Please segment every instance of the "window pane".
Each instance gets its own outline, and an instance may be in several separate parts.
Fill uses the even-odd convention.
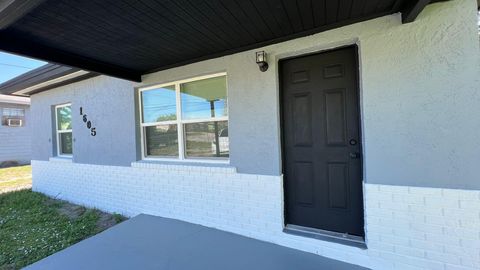
[[[165,121],[172,120],[176,120],[176,97],[175,86],[168,86],[160,88],[151,90],[142,91],[143,120],[143,123],[149,123]]]
[[[178,138],[177,127],[176,123],[171,125],[161,125],[145,127],[146,148],[146,152],[147,156],[178,156]]]
[[[3,111],[3,116],[8,117],[22,117],[26,114],[25,113],[24,109],[12,108],[4,108]]]
[[[57,125],[58,130],[68,130],[72,129],[71,109],[71,106],[64,106],[66,107],[61,107],[57,108]]]
[[[195,123],[185,124],[186,148],[186,157],[229,157],[229,149],[228,126],[228,121],[220,121],[218,122],[213,122]]]
[[[183,119],[203,119],[207,118],[227,116],[227,99],[226,76],[212,78],[181,84],[181,93],[182,115]]]
[[[70,155],[73,153],[72,134],[71,132],[66,132],[64,133],[59,133],[60,143],[60,153],[63,154]]]

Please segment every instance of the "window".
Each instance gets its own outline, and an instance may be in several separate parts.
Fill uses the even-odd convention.
[[[18,127],[23,126],[24,119],[25,115],[25,109],[17,108],[3,108],[1,111],[2,115],[1,122],[2,125],[7,126],[14,127]]]
[[[168,84],[140,89],[140,96],[142,120],[142,142],[143,158],[149,158],[198,159],[229,159],[228,116],[226,74],[221,73],[194,79],[179,81]]]
[[[62,105],[55,106],[56,126],[57,154],[58,156],[63,157],[71,157],[73,153],[73,144],[72,123],[71,104],[66,104]]]
[[[17,118],[24,117],[25,115],[25,111],[24,109],[16,108],[3,108],[2,115],[3,117],[12,118]]]

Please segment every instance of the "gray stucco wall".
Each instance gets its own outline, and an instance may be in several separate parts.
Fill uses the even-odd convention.
[[[359,45],[361,104],[364,158],[364,181],[371,183],[416,186],[480,189],[476,168],[480,158],[478,134],[480,129],[480,53],[476,23],[476,0],[458,0],[429,5],[413,23],[403,25],[399,14],[384,17],[258,49],[268,51],[270,69],[266,72],[260,72],[255,62],[253,50],[146,75],[140,85],[102,76],[32,96],[32,106],[37,136],[34,140],[34,159],[46,160],[52,155],[50,105],[72,101],[74,112],[75,162],[127,166],[138,157],[138,141],[135,149],[135,140],[138,135],[135,119],[135,87],[169,82],[223,71],[227,71],[229,110],[230,164],[243,173],[281,175],[281,162],[278,61],[285,58],[352,44]],[[78,115],[79,105],[83,107],[97,128],[98,136],[92,138]]]
[[[33,95],[31,101],[32,118],[34,125],[35,134],[33,142],[33,160],[47,160],[55,155],[54,136],[52,121],[52,106],[67,103],[72,103],[72,126],[74,141],[74,150],[73,161],[79,163],[128,166],[136,159],[135,124],[134,95],[133,82],[102,76],[58,88],[53,90]],[[92,122],[92,126],[96,127],[97,135],[92,137],[79,113],[79,107],[83,107],[83,111]]]
[[[202,62],[149,75],[143,77],[144,85],[148,85],[156,83],[161,83],[227,71],[228,106],[229,120],[230,164],[236,167],[239,172],[257,174],[280,175],[280,143],[278,103],[278,90],[276,86],[277,75],[274,66],[267,72],[263,73],[259,71],[255,61],[253,52],[237,54]]]
[[[22,127],[12,127],[0,125],[0,163],[7,161],[16,161],[22,164],[28,164],[31,160],[31,130],[32,125],[30,115],[30,109],[28,105],[22,105],[7,103],[0,103],[0,119],[2,116],[2,112],[3,108],[19,108],[25,110],[25,115],[23,125]]]
[[[351,44],[359,45],[361,104],[364,158],[364,182],[397,185],[480,189],[476,167],[480,159],[480,142],[477,138],[480,130],[480,59],[476,15],[477,8],[475,0],[457,0],[429,5],[412,24],[402,24],[400,14],[388,16],[261,48],[268,53],[270,69],[266,72],[259,72],[254,59],[254,50],[155,73],[144,76],[142,81],[146,85],[191,77],[225,70],[228,76],[231,152],[231,162],[241,172],[265,174],[281,174],[278,60]]]

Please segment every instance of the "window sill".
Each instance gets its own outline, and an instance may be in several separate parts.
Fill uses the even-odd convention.
[[[165,157],[146,157],[140,161],[138,162],[147,162],[158,163],[165,164],[163,163],[176,164],[188,164],[213,165],[228,166],[230,162],[231,161],[227,158],[204,158],[190,159],[192,158],[186,159],[171,158]]]
[[[236,168],[229,165],[228,161],[226,162],[203,162],[203,160],[187,161],[178,161],[180,160],[175,161],[155,159],[154,160],[147,159],[139,161],[133,162],[132,161],[131,166],[137,168],[144,168],[164,170],[171,171],[183,171],[203,173],[223,173],[232,174],[236,173]]]
[[[67,163],[72,163],[73,161],[72,162],[72,157],[50,157],[49,160],[50,162]]]

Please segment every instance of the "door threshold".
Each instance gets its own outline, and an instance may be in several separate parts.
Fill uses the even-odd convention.
[[[363,249],[367,249],[367,246],[363,237],[341,233],[312,228],[300,226],[299,225],[287,224],[284,229],[283,232],[294,235],[312,238],[320,240],[332,242],[346,245]]]

